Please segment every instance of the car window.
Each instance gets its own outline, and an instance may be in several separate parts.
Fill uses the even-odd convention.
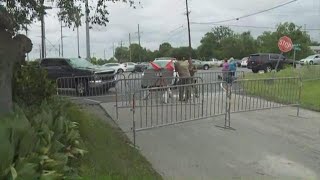
[[[249,58],[250,61],[256,61],[260,59],[260,55],[251,55]]]
[[[41,65],[45,67],[60,66],[69,66],[69,64],[63,59],[43,59],[41,63]]]
[[[315,58],[319,58],[319,56],[315,56]]]
[[[280,57],[278,54],[270,54],[270,60],[278,60]]]

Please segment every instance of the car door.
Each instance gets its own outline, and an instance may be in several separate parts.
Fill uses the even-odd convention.
[[[314,64],[320,64],[320,55],[316,55],[314,59]]]

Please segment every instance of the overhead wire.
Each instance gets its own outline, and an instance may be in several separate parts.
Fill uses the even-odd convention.
[[[233,21],[237,21],[241,19],[247,18],[253,16],[264,13],[268,11],[269,11],[282,7],[295,2],[299,0],[292,0],[290,1],[276,6],[263,10],[253,13],[245,15],[235,18],[228,19],[224,20],[217,21],[205,22],[189,22],[192,24],[212,24],[228,22]]]

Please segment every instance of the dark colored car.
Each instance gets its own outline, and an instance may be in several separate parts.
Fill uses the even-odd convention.
[[[286,64],[294,64],[294,61],[292,60],[287,59],[286,57],[281,54],[269,53],[257,53],[259,54],[254,54],[250,55],[248,61],[247,68],[252,70],[253,73],[256,73],[260,71],[260,70],[264,70],[266,72],[270,72],[274,69],[276,69],[276,67],[279,60],[278,69],[278,70],[283,69]]]
[[[133,72],[142,72],[148,68],[149,63],[145,62],[141,62],[143,63],[137,64],[134,66]]]
[[[103,88],[104,91],[108,91],[110,88],[115,87],[115,70],[108,68],[100,66],[96,66],[92,64],[88,61],[84,59],[76,58],[46,58],[40,60],[40,68],[47,70],[48,74],[48,78],[56,81],[59,89],[75,89],[78,95],[89,95],[91,91],[92,91],[98,88]]]

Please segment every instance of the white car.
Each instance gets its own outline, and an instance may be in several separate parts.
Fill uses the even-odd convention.
[[[247,67],[249,57],[248,59],[248,57],[244,57],[241,61],[241,67]]]
[[[121,73],[122,73],[126,71],[127,69],[124,64],[116,63],[108,63],[103,65],[103,66],[110,68],[114,70],[116,71],[114,72]]]
[[[220,60],[213,58],[212,61],[212,65],[217,67],[221,67],[223,63],[223,62],[224,61]]]
[[[122,64],[126,67],[126,71],[130,72],[134,71],[134,70],[136,63],[131,62],[127,62]]]
[[[303,65],[308,64],[312,65],[316,64],[320,64],[320,54],[316,54],[314,55],[308,56],[307,58],[300,60],[300,64]]]

